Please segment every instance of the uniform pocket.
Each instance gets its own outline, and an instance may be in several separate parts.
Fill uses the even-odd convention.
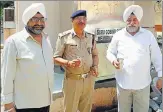
[[[68,45],[68,50],[69,52],[73,52],[73,53],[77,51],[77,45],[75,44],[68,44],[67,47]]]

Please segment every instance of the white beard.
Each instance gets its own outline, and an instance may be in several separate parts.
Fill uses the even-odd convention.
[[[139,27],[135,26],[127,26],[127,31],[131,33],[137,32],[137,31]]]

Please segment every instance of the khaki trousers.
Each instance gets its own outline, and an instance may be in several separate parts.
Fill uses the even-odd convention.
[[[144,89],[136,90],[130,90],[121,88],[117,83],[117,89],[118,105],[118,112],[131,112],[131,106],[133,103],[133,112],[148,112],[149,108],[149,104],[150,92],[150,86],[145,87]]]
[[[90,75],[87,78],[78,80],[77,80],[69,78],[65,78],[64,81],[63,85],[64,101],[64,112],[78,112],[76,111],[85,112],[91,112],[92,104],[92,96],[94,89],[94,87],[95,77]]]

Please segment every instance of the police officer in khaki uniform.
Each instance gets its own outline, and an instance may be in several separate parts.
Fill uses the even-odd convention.
[[[97,78],[98,72],[98,55],[96,47],[96,43],[94,37],[94,35],[85,31],[84,30],[84,29],[86,25],[87,18],[86,17],[86,11],[84,10],[79,10],[74,13],[71,16],[73,28],[72,29],[59,34],[58,41],[57,39],[56,46],[56,50],[54,54],[54,62],[59,64],[60,65],[65,68],[65,77],[63,86],[64,100],[64,112],[77,112],[78,109],[81,112],[91,112],[92,104],[92,95],[94,88],[94,80],[96,76]]]

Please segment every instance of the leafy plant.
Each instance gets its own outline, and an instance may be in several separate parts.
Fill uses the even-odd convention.
[[[14,1],[0,1],[0,22],[2,20],[3,14],[3,8],[8,8],[6,7],[14,6]]]

